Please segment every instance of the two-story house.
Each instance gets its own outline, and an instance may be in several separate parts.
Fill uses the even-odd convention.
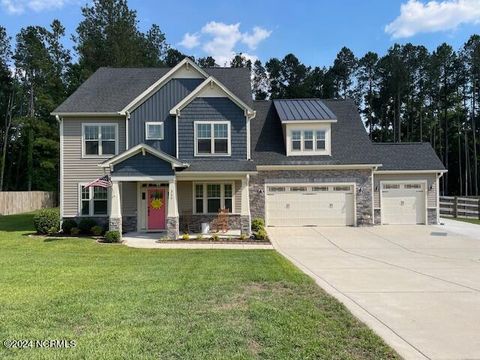
[[[394,144],[375,144],[370,141],[354,103],[348,100],[290,99],[267,101],[252,101],[250,70],[235,68],[202,68],[186,58],[173,68],[100,68],[52,113],[60,123],[61,169],[60,180],[61,218],[92,217],[114,229],[126,231],[167,231],[169,237],[177,237],[187,221],[192,231],[199,231],[202,223],[212,223],[220,209],[227,209],[229,227],[249,234],[251,218],[260,217],[265,219],[267,226],[351,226],[377,224],[429,224],[438,222],[438,182],[445,169],[429,144],[412,143]],[[109,174],[113,185],[109,188],[84,186],[93,180]]]

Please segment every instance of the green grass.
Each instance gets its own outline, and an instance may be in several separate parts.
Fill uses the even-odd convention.
[[[473,224],[480,225],[480,219],[461,218],[452,218],[452,220],[460,221],[469,223]]]
[[[319,289],[314,282],[273,250],[246,251],[224,250],[156,250],[132,249],[122,245],[100,245],[89,239],[62,239],[30,237],[32,214],[0,217],[0,341],[7,339],[62,339],[75,340],[77,345],[74,349],[38,349],[10,350],[0,345],[0,359],[241,359],[258,358],[281,359],[366,359],[398,358],[395,352],[370,330],[351,315],[342,305]]]

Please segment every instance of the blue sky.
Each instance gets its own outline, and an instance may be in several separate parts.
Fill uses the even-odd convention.
[[[299,0],[295,1],[247,0],[233,2],[219,1],[178,1],[130,0],[128,6],[137,10],[141,29],[146,30],[155,22],[166,34],[169,43],[183,52],[197,56],[213,55],[221,65],[233,52],[242,52],[253,58],[259,58],[264,61],[272,57],[282,57],[291,51],[308,65],[330,65],[341,46],[350,47],[358,57],[370,50],[383,54],[394,42],[422,44],[432,50],[444,41],[459,49],[472,33],[480,33],[480,0],[441,0],[428,2],[424,0],[359,0],[315,1]],[[22,27],[29,25],[47,26],[54,18],[58,18],[65,26],[69,34],[74,33],[76,26],[81,19],[80,7],[86,2],[75,0],[0,0],[0,24],[7,28],[8,33],[12,36]],[[66,40],[67,45],[72,47],[72,41]]]

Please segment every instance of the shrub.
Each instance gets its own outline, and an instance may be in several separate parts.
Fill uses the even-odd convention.
[[[239,240],[245,241],[249,238],[248,237],[246,234],[242,233],[239,238],[241,239]]]
[[[255,238],[258,240],[267,240],[268,238],[268,237],[267,233],[265,229],[261,229],[255,233]]]
[[[211,238],[211,240],[215,241],[219,241],[220,239],[219,235],[217,234],[213,234]]]
[[[265,224],[263,219],[261,218],[255,218],[254,220],[253,218],[251,225],[252,231],[256,232],[264,228]]]
[[[85,219],[81,219],[78,226],[82,234],[91,234],[91,229],[95,226],[97,225],[96,221],[90,218],[83,218]]]
[[[70,234],[74,236],[78,236],[80,233],[80,229],[77,227],[72,227],[70,230]]]
[[[182,236],[182,240],[188,241],[189,239],[190,241],[190,235],[188,233],[184,233]]]
[[[203,240],[204,239],[204,235],[201,233],[196,236],[196,240]]]
[[[77,227],[77,224],[75,220],[71,219],[64,219],[62,223],[62,229],[65,234],[71,234],[71,229]]]
[[[91,231],[91,233],[95,236],[101,236],[103,234],[104,230],[101,226],[96,225],[92,227],[90,231]]]
[[[105,234],[105,241],[111,243],[119,242],[121,237],[120,232],[118,231],[107,231]]]
[[[60,217],[58,209],[43,209],[38,212],[34,217],[33,222],[35,230],[40,234],[47,235],[45,234],[51,235],[59,232],[60,228]]]

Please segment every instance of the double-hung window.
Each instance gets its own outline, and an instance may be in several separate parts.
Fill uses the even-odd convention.
[[[318,130],[320,131],[316,131],[316,150],[325,150],[326,148],[326,132],[323,130]]]
[[[195,123],[195,155],[199,156],[218,155],[230,155],[230,122],[216,122],[200,121]]]
[[[104,156],[115,155],[118,149],[117,138],[118,133],[116,124],[104,124],[100,125],[96,124],[83,124],[83,154],[86,156]]]
[[[106,188],[98,187],[89,187],[81,186],[80,189],[81,202],[80,207],[81,207],[80,212],[82,216],[86,216],[107,215],[108,211],[108,191]]]
[[[301,131],[292,131],[292,150],[297,151],[301,151],[302,147],[302,140]]]
[[[146,140],[163,140],[164,138],[164,126],[163,122],[146,122],[145,125],[145,136]]]
[[[222,209],[227,209],[231,214],[233,211],[233,184],[229,183],[198,183],[194,185],[195,192],[194,197],[195,201],[194,205],[196,214],[204,214],[208,213],[213,214],[218,213]]]

